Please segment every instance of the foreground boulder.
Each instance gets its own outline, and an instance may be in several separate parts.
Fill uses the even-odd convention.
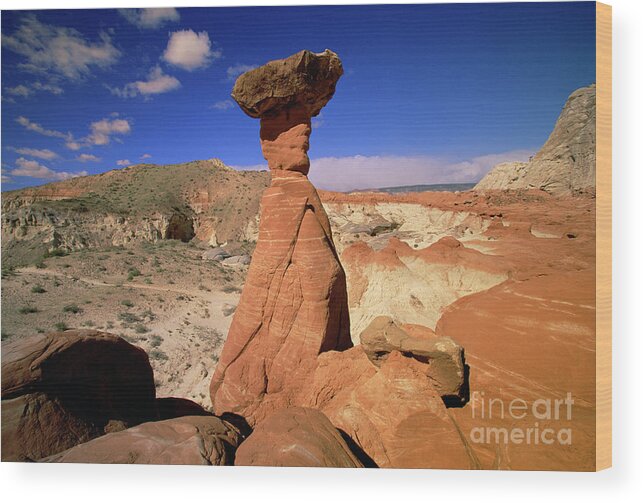
[[[42,460],[48,462],[87,463],[190,465],[232,465],[234,458],[234,452],[240,441],[240,435],[236,428],[217,417],[195,416],[188,416],[162,421],[145,423],[126,430],[106,435]]]
[[[235,466],[275,466],[358,468],[363,466],[337,430],[323,413],[313,409],[296,407],[279,410],[259,424],[248,438],[241,445],[236,453]]]
[[[112,431],[126,428],[157,417],[153,373],[146,352],[117,336],[92,330],[73,330],[33,336],[4,343],[2,349],[2,461],[37,460]]]
[[[360,338],[362,347],[368,357],[375,365],[380,366],[394,350],[406,356],[427,364],[425,368],[427,374],[433,382],[439,394],[448,405],[455,405],[464,403],[468,398],[468,385],[463,348],[448,337],[437,337],[434,332],[426,327],[416,326],[411,326],[406,330],[395,323],[390,317],[381,316],[374,319],[366,329],[361,333]]]
[[[478,461],[473,455],[430,378],[426,374],[426,365],[412,358],[405,357],[396,350],[378,367],[372,364],[359,345],[347,351],[325,353],[318,358],[319,364],[299,398],[299,402],[304,406],[317,408],[323,412],[333,424],[352,439],[363,454],[360,459],[368,458],[378,467],[413,468],[440,468],[465,469],[479,467]]]
[[[217,416],[227,412],[242,415],[252,426],[274,411],[290,404],[294,393],[304,382],[316,364],[316,356],[325,351],[346,349],[351,346],[345,273],[339,261],[333,242],[330,224],[317,192],[306,176],[311,165],[307,154],[312,119],[332,97],[336,83],[343,72],[339,57],[330,51],[319,54],[303,51],[283,60],[275,61],[239,76],[232,95],[245,112],[261,119],[260,137],[262,150],[271,171],[271,184],[262,197],[259,236],[240,301],[210,387],[211,397]]]

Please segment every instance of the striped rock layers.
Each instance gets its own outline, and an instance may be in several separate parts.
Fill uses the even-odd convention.
[[[334,246],[329,222],[316,190],[307,177],[309,162],[307,154],[312,119],[332,97],[336,83],[343,72],[338,56],[329,50],[319,54],[303,51],[283,60],[274,61],[239,76],[232,95],[246,113],[261,120],[260,134],[262,150],[271,171],[272,181],[262,198],[259,237],[242,295],[219,362],[211,383],[210,393],[216,414],[231,413],[242,415],[252,426],[273,411],[291,404],[297,392],[315,368],[317,355],[326,351],[351,348],[345,275]]]

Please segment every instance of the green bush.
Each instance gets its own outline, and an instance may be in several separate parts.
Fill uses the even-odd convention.
[[[76,304],[68,304],[63,307],[63,312],[67,312],[71,313],[76,314],[83,312],[83,309],[81,308]]]
[[[19,308],[18,311],[20,314],[24,314],[37,313],[38,311],[38,309],[36,307],[27,305]]]
[[[157,360],[166,361],[169,359],[168,358],[167,354],[162,351],[157,349],[153,349],[149,354],[152,359]]]
[[[34,286],[33,286],[31,290],[32,293],[36,293],[38,294],[45,293],[46,291],[42,285],[38,284]]]
[[[129,300],[122,300],[120,304],[129,308],[134,307],[134,303]]]
[[[136,333],[141,334],[146,333],[150,331],[148,327],[140,323],[136,325],[134,329]]]
[[[59,331],[64,331],[68,329],[68,326],[63,322],[58,322],[54,324],[55,329]]]

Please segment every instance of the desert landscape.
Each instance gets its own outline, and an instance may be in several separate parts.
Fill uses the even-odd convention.
[[[308,179],[311,121],[332,98],[343,70],[339,57],[328,49],[321,53],[303,51],[241,74],[231,95],[246,114],[259,120],[261,147],[270,171],[238,171],[215,159],[168,165],[145,164],[2,193],[2,460],[15,461],[467,469],[594,470],[595,456],[595,86],[573,89],[545,144],[529,161],[497,164],[471,191],[317,191]]]

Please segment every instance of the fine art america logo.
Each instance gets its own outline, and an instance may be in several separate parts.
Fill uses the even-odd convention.
[[[540,398],[532,402],[517,398],[508,401],[498,398],[485,398],[484,391],[472,393],[471,407],[472,418],[482,421],[499,421],[504,424],[513,423],[511,427],[481,426],[472,428],[469,439],[476,444],[518,444],[537,445],[541,444],[550,445],[554,444],[565,445],[572,445],[572,427],[551,427],[556,425],[556,421],[571,421],[574,401],[569,391],[563,399]]]

